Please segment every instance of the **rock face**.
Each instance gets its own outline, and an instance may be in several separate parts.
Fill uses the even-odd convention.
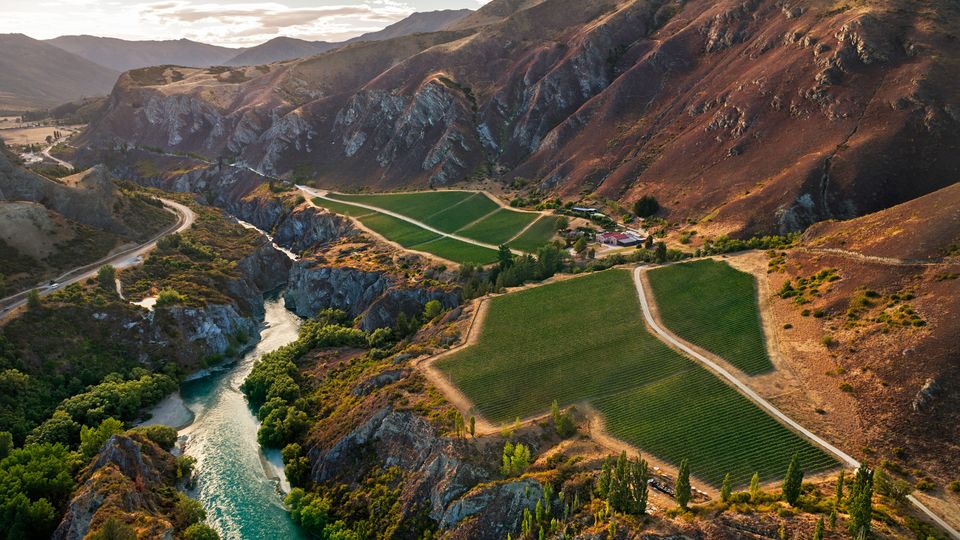
[[[115,435],[108,440],[99,453],[83,473],[80,485],[69,504],[65,515],[53,536],[54,540],[80,540],[103,522],[106,518],[119,512],[136,515],[137,528],[143,538],[170,538],[174,531],[170,516],[163,515],[158,493],[164,487],[170,489],[176,482],[176,464],[173,456],[145,438],[138,435]]]
[[[362,478],[372,466],[397,467],[405,473],[401,513],[405,515],[425,506],[428,517],[437,522],[442,529],[450,530],[453,538],[501,538],[519,529],[524,510],[533,508],[543,496],[543,488],[537,480],[530,478],[515,480],[496,480],[497,475],[476,464],[498,460],[496,455],[479,455],[480,449],[461,440],[442,437],[427,421],[411,412],[399,411],[386,407],[376,411],[368,419],[327,448],[314,448],[308,453],[312,464],[311,479],[316,482],[333,481],[350,484]]]
[[[657,196],[670,220],[710,218],[711,223],[733,231],[793,231],[825,218],[849,218],[891,206],[946,186],[955,175],[960,138],[957,88],[948,82],[960,45],[944,37],[960,22],[951,8],[937,4],[929,17],[916,17],[908,0],[897,0],[883,8],[833,9],[825,5],[788,5],[776,0],[631,0],[546,0],[542,2],[494,1],[449,30],[359,44],[220,81],[205,70],[178,69],[178,75],[134,72],[121,76],[104,117],[91,124],[80,143],[97,147],[148,145],[171,151],[198,152],[213,160],[236,157],[239,171],[248,166],[275,175],[311,179],[332,187],[449,185],[482,170],[508,181],[521,176],[542,189],[574,198],[584,191],[629,203],[645,193]]]
[[[351,268],[326,265],[314,260],[301,260],[294,264],[290,272],[288,285],[284,294],[286,306],[302,317],[312,317],[322,310],[331,308],[345,311],[351,317],[361,316],[359,327],[366,331],[395,325],[397,316],[401,313],[408,317],[421,314],[426,303],[432,300],[439,300],[445,309],[455,308],[460,302],[459,291],[450,291],[437,288],[422,288],[401,286],[382,272],[358,270]]]

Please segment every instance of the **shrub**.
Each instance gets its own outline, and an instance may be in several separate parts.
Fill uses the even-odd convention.
[[[41,300],[39,292],[37,289],[33,289],[28,292],[27,297],[27,305],[28,309],[33,310],[40,308],[41,304]]]
[[[115,268],[111,265],[107,264],[100,267],[97,274],[97,281],[101,289],[108,291],[116,291],[116,273]]]
[[[123,430],[123,423],[113,418],[106,418],[97,428],[92,428],[85,425],[81,427],[80,438],[81,441],[79,449],[84,458],[88,460],[98,453],[108,439]]]
[[[139,434],[152,441],[163,449],[168,451],[172,449],[176,443],[178,437],[175,429],[169,426],[161,425],[151,425],[147,426],[140,426],[132,429],[129,433]]]
[[[177,304],[185,302],[186,297],[182,295],[173,289],[164,289],[159,292],[157,297],[156,306],[161,307]]]
[[[183,532],[182,535],[183,540],[219,540],[219,536],[216,531],[209,527],[208,525],[200,523],[195,523],[186,528]]]
[[[645,218],[652,216],[658,212],[660,208],[658,201],[652,196],[644,195],[634,203],[633,210],[638,217]]]
[[[953,481],[948,484],[948,489],[953,492],[959,494],[960,494],[960,481]]]
[[[531,455],[529,448],[521,443],[514,445],[510,442],[506,442],[504,446],[502,458],[501,473],[506,476],[517,476],[523,472],[530,463]]]
[[[933,490],[936,486],[930,479],[926,478],[920,478],[915,485],[916,489],[923,491],[928,491]]]

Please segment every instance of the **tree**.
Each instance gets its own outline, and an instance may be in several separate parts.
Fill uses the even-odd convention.
[[[13,438],[11,433],[5,431],[0,433],[0,460],[6,458],[14,447],[13,444]]]
[[[910,483],[896,478],[892,478],[882,470],[878,470],[875,475],[874,482],[877,493],[887,497],[897,503],[902,504],[913,489]]]
[[[587,241],[585,236],[581,236],[573,243],[573,248],[576,253],[581,254],[586,250],[587,246]]]
[[[823,540],[824,532],[824,520],[822,514],[816,523],[813,533],[813,540]]]
[[[110,437],[123,431],[123,423],[113,418],[106,418],[97,428],[92,428],[85,425],[81,427],[80,436],[81,443],[79,449],[84,459],[88,460],[98,453],[103,446]]]
[[[655,248],[655,259],[657,263],[664,263],[667,259],[667,250],[665,242],[657,242]]]
[[[841,470],[837,480],[835,498],[835,505],[838,506],[840,505],[843,499],[843,492],[845,475],[845,471]]]
[[[423,316],[425,321],[430,321],[437,317],[442,311],[443,307],[441,303],[437,300],[430,300],[425,304],[424,309]]]
[[[476,437],[475,425],[476,421],[475,416],[471,414],[469,421],[469,429],[471,437]]]
[[[866,464],[862,464],[857,470],[852,484],[847,504],[850,521],[848,525],[848,532],[855,537],[861,536],[865,537],[869,535],[872,516],[872,501],[874,473]]]
[[[513,255],[510,249],[507,245],[503,244],[498,247],[498,257],[499,267],[501,271],[505,270],[513,265]]]
[[[107,264],[100,267],[97,274],[97,280],[100,288],[106,291],[116,291],[116,269],[111,265]]]
[[[795,452],[788,466],[782,489],[784,499],[791,505],[795,505],[800,495],[802,486],[802,482],[804,474],[800,466],[799,457],[799,453]]]
[[[732,490],[731,479],[730,473],[726,473],[723,480],[720,492],[721,501],[725,503],[729,502]]]
[[[660,208],[658,201],[652,196],[644,195],[634,203],[633,209],[635,214],[639,217],[644,218],[650,217],[658,212]]]
[[[301,485],[310,471],[310,463],[308,458],[303,455],[301,446],[296,443],[292,443],[284,447],[281,453],[285,474],[289,482],[294,486]]]
[[[674,488],[676,501],[681,508],[686,509],[691,497],[691,487],[689,477],[689,464],[688,459],[684,458],[681,462]]]
[[[551,415],[555,431],[560,437],[565,438],[572,436],[576,431],[576,427],[571,414],[568,412],[561,412],[561,411],[556,400],[554,400],[551,409]]]
[[[829,519],[828,523],[830,530],[834,530],[836,528],[837,514],[837,509],[835,508],[834,507],[829,516]]]
[[[751,479],[749,487],[750,498],[751,502],[756,503],[760,500],[762,493],[760,486],[760,480],[759,473],[755,472]]]
[[[504,444],[502,459],[501,473],[506,476],[516,476],[522,473],[529,464],[531,457],[530,451],[528,447],[521,443],[514,445],[510,442]]]
[[[37,289],[31,289],[27,294],[27,305],[28,309],[33,310],[40,308],[41,304],[41,300],[39,292]]]
[[[649,234],[645,240],[644,243],[644,248],[648,250],[652,250],[654,247],[654,238],[652,234]]]

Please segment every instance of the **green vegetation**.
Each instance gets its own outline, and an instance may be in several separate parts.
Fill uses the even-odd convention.
[[[546,411],[553,399],[561,406],[588,400],[606,419],[609,433],[648,450],[656,456],[678,463],[688,457],[693,476],[718,486],[729,471],[734,485],[744,485],[756,470],[765,481],[782,477],[795,451],[806,471],[821,471],[835,466],[833,459],[799,438],[707,371],[667,347],[644,330],[637,296],[629,272],[611,270],[493,298],[478,343],[437,364],[490,421],[505,422]]]
[[[804,474],[800,466],[799,454],[795,453],[789,464],[783,483],[782,489],[783,497],[790,505],[795,506],[801,493],[802,483]]]
[[[532,252],[550,241],[555,236],[558,229],[562,222],[567,219],[562,216],[542,216],[538,220],[519,236],[510,242],[509,246],[514,249],[528,252]]]
[[[0,463],[0,524],[5,538],[46,538],[50,536],[59,521],[59,512],[66,504],[75,485],[74,475],[81,465],[77,455],[62,444],[39,444],[13,450]]]
[[[514,211],[506,208],[502,208],[483,219],[457,232],[459,235],[487,243],[499,245],[507,242],[520,233],[525,227],[533,222],[539,215],[535,213]]]
[[[425,222],[433,216],[438,215],[449,208],[474,196],[475,192],[461,191],[423,191],[419,192],[376,194],[329,194],[328,198],[349,202],[356,202],[373,206],[407,216],[416,220]]]
[[[100,267],[97,274],[97,280],[100,287],[105,290],[112,291],[116,291],[115,277],[116,279],[116,271],[114,267],[108,264]]]
[[[344,203],[337,202],[326,198],[315,197],[311,199],[315,205],[326,209],[336,213],[352,217],[356,217],[363,216],[375,213],[374,211],[364,208]]]
[[[652,216],[658,212],[660,208],[658,201],[652,196],[644,195],[634,203],[633,209],[635,214],[639,217],[646,218]]]
[[[786,281],[778,292],[779,297],[784,299],[793,298],[794,302],[801,305],[806,304],[811,302],[811,297],[819,297],[829,284],[840,279],[840,277],[835,268],[825,268],[810,276]]]
[[[427,252],[442,258],[462,264],[478,264],[482,265],[494,262],[497,257],[497,253],[491,249],[471,244],[447,237],[441,237],[425,243],[416,245],[412,249]]]
[[[439,235],[400,219],[384,214],[374,213],[358,218],[363,224],[392,241],[396,242],[404,247],[410,247],[425,243],[440,237]]]
[[[872,498],[873,491],[874,471],[863,463],[856,471],[847,501],[847,507],[850,518],[848,525],[848,532],[855,538],[867,538],[870,534],[870,523],[873,515]]]
[[[749,375],[763,373],[773,368],[767,353],[756,300],[756,286],[753,276],[735,269],[725,263],[712,260],[702,260],[653,269],[647,273],[663,323],[682,338],[720,356]]]
[[[504,446],[502,456],[501,473],[505,476],[519,476],[528,467],[531,461],[531,453],[528,447],[521,443],[514,444],[508,441]]]
[[[684,458],[680,463],[674,486],[674,497],[680,508],[686,509],[691,497],[690,470],[688,459]]]
[[[642,515],[646,513],[648,496],[648,486],[649,474],[647,462],[638,455],[633,460],[628,460],[626,452],[622,452],[614,465],[609,455],[605,460],[596,482],[596,492],[601,499],[606,499],[612,509],[619,512],[635,515]]]

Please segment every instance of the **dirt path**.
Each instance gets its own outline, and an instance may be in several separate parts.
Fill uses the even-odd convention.
[[[861,253],[837,248],[825,248],[799,247],[793,249],[796,251],[817,254],[825,254],[836,255],[856,259],[865,262],[899,266],[936,266],[944,264],[943,260],[903,259],[866,255]]]

